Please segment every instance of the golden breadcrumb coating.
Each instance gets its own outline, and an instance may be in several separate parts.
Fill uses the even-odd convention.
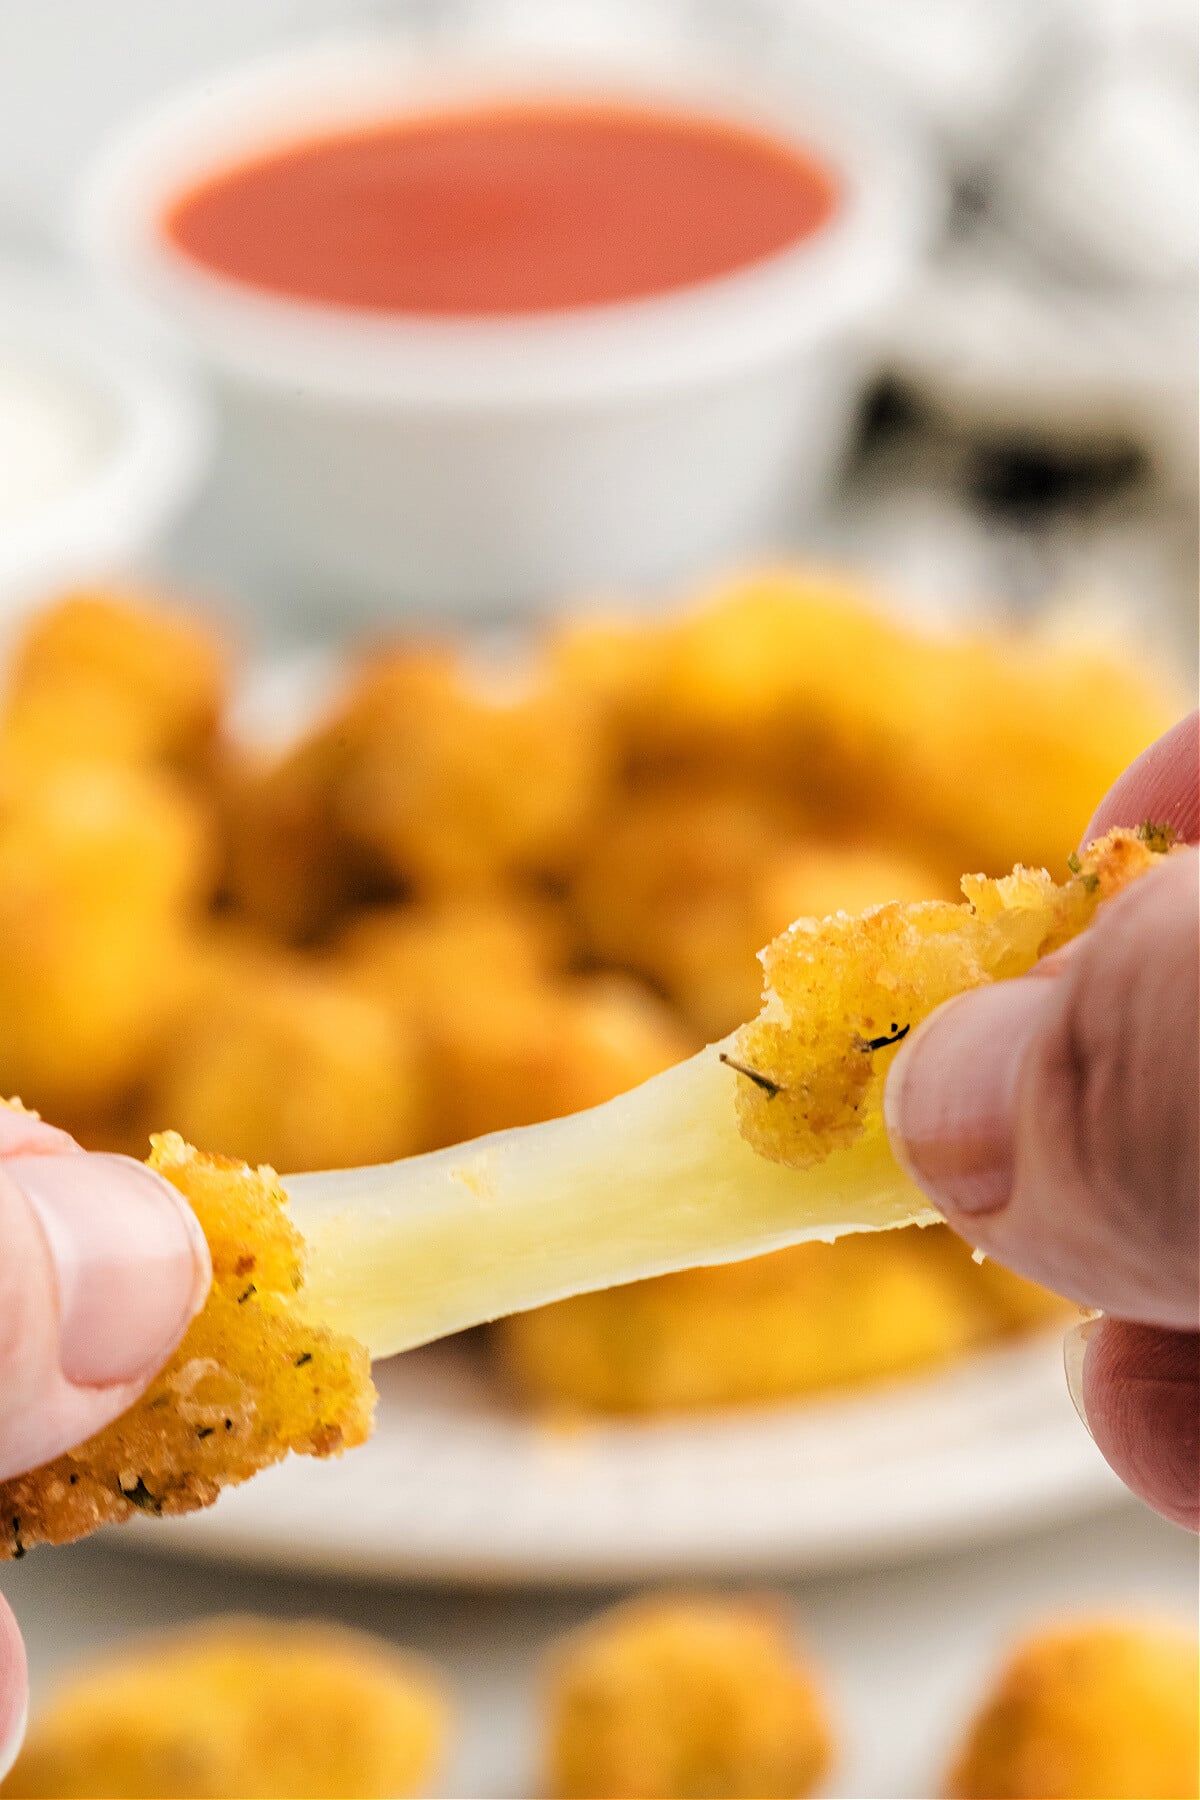
[[[948,889],[939,869],[917,856],[830,838],[800,838],[781,801],[729,783],[704,785],[661,780],[621,799],[585,854],[571,888],[572,915],[586,953],[598,962],[637,971],[675,1003],[701,1043],[724,1035],[755,1010],[761,989],[760,948],[796,917],[859,910],[884,901],[927,899]]]
[[[335,963],[358,990],[385,1001],[406,1019],[425,1018],[432,1007],[440,1013],[448,987],[457,986],[465,996],[474,989],[550,978],[562,971],[568,962],[567,930],[559,911],[548,901],[515,892],[454,898],[438,903],[377,908],[361,913],[334,944]]]
[[[826,1703],[813,1670],[790,1643],[784,1618],[769,1601],[735,1600],[700,1595],[651,1597],[606,1612],[560,1645],[549,1670],[546,1731],[547,1793],[565,1800],[604,1796],[612,1800],[681,1800],[792,1797],[810,1794],[832,1761],[832,1739]]]
[[[221,765],[217,799],[225,849],[222,888],[238,917],[289,944],[302,945],[325,938],[358,904],[389,889],[375,858],[349,840],[337,817],[340,791],[355,754],[354,736],[344,711],[340,711],[297,744],[280,755],[228,752]]]
[[[527,1403],[575,1412],[660,1413],[777,1401],[910,1374],[1018,1332],[1078,1314],[1072,1304],[992,1263],[974,1263],[969,1247],[943,1226],[849,1236],[830,1244],[808,1244],[739,1263],[700,1268],[585,1295],[499,1320],[489,1334],[502,1371]]]
[[[583,856],[571,890],[572,914],[586,955],[602,964],[634,971],[653,984],[680,1009],[700,1043],[724,1034],[753,1010],[761,983],[755,955],[764,939],[795,915],[783,913],[765,931],[760,890],[766,873],[790,833],[789,819],[781,806],[729,784],[694,785],[673,780],[621,798]]]
[[[143,1074],[176,993],[187,933],[209,886],[212,856],[206,821],[176,783],[156,771],[113,765],[67,763],[19,775],[0,762],[0,1091],[18,1091],[44,1112],[60,1119],[112,1108]]]
[[[426,1099],[415,1038],[383,1003],[355,989],[334,967],[248,940],[214,935],[202,946],[147,1086],[140,1110],[147,1120],[171,1119],[184,1137],[254,1165],[268,1161],[283,1172],[358,1166],[393,1160],[421,1148]]]
[[[298,1319],[295,1304],[303,1283],[304,1242],[287,1217],[285,1195],[272,1171],[195,1151],[173,1132],[154,1138],[148,1165],[174,1184],[194,1209],[209,1244],[214,1274],[209,1296],[169,1362],[130,1409],[83,1444],[32,1472],[0,1484],[0,1559],[13,1558],[38,1542],[65,1543],[136,1514],[174,1515],[210,1505],[225,1486],[238,1483],[291,1452],[324,1457],[363,1443],[370,1432],[374,1397],[366,1351],[358,1343]]]
[[[881,1103],[885,1075],[899,1041],[943,1001],[970,988],[1021,974],[1087,927],[1101,902],[1150,869],[1169,846],[1161,833],[1115,830],[1089,848],[1063,886],[1057,886],[1045,871],[1019,867],[1003,878],[963,877],[964,902],[889,903],[861,915],[799,920],[762,953],[767,995],[761,1016],[738,1032],[729,1058],[742,1077],[736,1086],[741,1132],[759,1153],[794,1167],[807,1167],[870,1131],[883,1131]]]
[[[797,918],[823,918],[842,911],[853,915],[887,902],[925,901],[951,895],[938,893],[947,886],[936,868],[914,853],[905,853],[871,845],[808,839],[781,848],[764,873],[760,889],[760,942],[766,943]]]
[[[929,855],[953,879],[965,865],[997,873],[1022,860],[1059,870],[1064,846],[1078,840],[1100,794],[1174,720],[1176,698],[1109,646],[1090,642],[1076,620],[1071,633],[924,633],[881,611],[877,595],[841,576],[817,570],[767,568],[724,583],[683,613],[658,620],[586,620],[561,630],[551,648],[563,683],[600,708],[619,765],[630,775],[671,771],[701,781],[739,779],[761,800],[773,793],[817,828],[841,828],[850,817],[860,832],[884,844]]]
[[[476,679],[452,651],[412,650],[382,658],[365,675],[347,709],[356,749],[338,795],[338,818],[350,838],[381,857],[397,880],[423,894],[441,895],[492,887],[507,876],[554,874],[570,862],[591,823],[604,774],[599,742],[589,711],[553,684],[545,670],[536,670],[516,686]]]
[[[551,654],[565,684],[600,706],[618,746],[620,766],[632,777],[669,774],[703,783],[736,778],[760,795],[773,790],[818,820],[867,775],[882,732],[870,729],[872,700],[888,693],[897,653],[911,636],[876,613],[861,585],[812,571],[766,570],[725,582],[715,591],[692,598],[686,610],[659,618],[586,619],[565,625],[552,641]]]
[[[950,1266],[929,1254],[921,1231],[853,1235],[831,1244],[810,1243],[738,1264],[692,1270],[587,1295],[498,1322],[492,1329],[503,1364],[525,1398],[536,1402],[602,1412],[660,1412],[778,1400],[898,1375],[951,1358],[984,1339],[991,1321]]]
[[[116,761],[131,764],[163,764],[190,771],[205,761],[211,749],[227,688],[225,656],[212,628],[152,597],[119,590],[101,589],[70,594],[36,615],[17,646],[6,680],[0,719],[0,751],[34,765],[63,760]]]
[[[660,621],[613,612],[595,612],[557,620],[544,641],[547,661],[557,685],[593,715],[603,736],[607,762],[617,775],[627,775],[640,768],[644,734],[651,726],[665,677],[666,641]]]
[[[444,1748],[450,1710],[443,1682],[423,1663],[378,1638],[321,1622],[287,1623],[233,1616],[217,1617],[109,1650],[65,1679],[33,1722],[19,1759],[0,1792],[13,1800],[382,1800],[427,1791]]]
[[[891,767],[894,803],[912,841],[944,844],[948,866],[999,875],[1020,861],[1063,877],[1066,848],[1080,840],[1098,801],[1127,766],[1175,721],[1187,703],[1125,653],[1088,639],[1087,630],[1069,621],[1055,631],[993,632],[921,647],[910,691],[912,715],[902,734],[902,752]]]
[[[598,1105],[684,1059],[692,1046],[669,1011],[657,998],[624,977],[609,975],[566,980],[498,983],[463,994],[460,988],[447,996],[440,1014],[427,1013],[432,1138],[439,1145],[464,1141],[499,1129],[535,1123]]]
[[[821,572],[765,571],[726,584],[667,625],[661,685],[646,732],[650,759],[681,767],[737,767],[760,792],[765,785],[798,798],[815,824],[844,816],[855,801],[860,814],[885,813],[879,786],[887,780],[887,751],[893,748],[910,666],[920,653],[917,635],[878,613],[869,592],[855,582]]]
[[[945,1791],[954,1800],[1194,1800],[1200,1786],[1200,1670],[1195,1629],[1142,1621],[1087,1621],[1045,1630],[1019,1646],[999,1675],[952,1766]]]

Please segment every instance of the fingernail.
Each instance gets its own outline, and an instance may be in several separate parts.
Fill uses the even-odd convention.
[[[970,991],[947,1003],[922,1024],[902,1048],[890,1070],[884,1096],[884,1113],[893,1153],[935,1204],[950,1214],[978,1215],[1001,1210],[1010,1198],[1013,1174],[1013,1129],[1018,1079],[1028,1048],[1040,1034],[1055,996],[1055,981],[1031,975]]]
[[[170,1184],[135,1160],[116,1155],[40,1155],[5,1159],[4,1171],[22,1190],[41,1223],[55,1267],[59,1301],[60,1367],[70,1383],[98,1387],[142,1378],[162,1365],[205,1300],[212,1275],[207,1245],[194,1214]]]
[[[1088,1344],[1103,1316],[1097,1312],[1087,1318],[1069,1327],[1064,1335],[1063,1356],[1066,1385],[1078,1417],[1090,1436],[1094,1435],[1087,1417],[1083,1394],[1083,1370]]]

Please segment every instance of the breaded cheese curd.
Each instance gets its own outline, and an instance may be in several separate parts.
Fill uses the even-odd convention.
[[[33,1722],[20,1757],[0,1792],[13,1800],[383,1800],[427,1791],[443,1750],[450,1715],[442,1681],[416,1659],[375,1637],[320,1622],[287,1623],[237,1616],[218,1617],[110,1651],[67,1678]]]
[[[39,1468],[0,1484],[0,1559],[19,1557],[36,1543],[69,1543],[105,1524],[143,1515],[173,1516],[210,1505],[222,1490],[293,1452],[324,1457],[361,1444],[370,1433],[375,1395],[366,1351],[357,1343],[300,1318],[297,1305],[304,1286],[304,1241],[288,1218],[284,1194],[272,1171],[197,1152],[171,1132],[154,1139],[149,1165],[181,1191],[197,1215],[210,1249],[214,1276],[209,1296],[168,1363],[131,1408],[87,1441]]]
[[[115,762],[131,766],[159,766],[195,774],[207,768],[228,691],[226,660],[217,632],[194,616],[138,592],[105,588],[77,590],[35,615],[17,645],[0,700],[0,756],[15,758],[20,767],[42,767],[64,761]]]
[[[914,1027],[946,999],[972,988],[1022,974],[1088,927],[1099,905],[1152,868],[1171,848],[1170,834],[1149,825],[1137,831],[1116,829],[1089,846],[1060,887],[1044,869],[1017,868],[1005,878],[962,877],[965,902],[888,903],[859,915],[799,920],[764,950],[765,1000],[760,1016],[737,1033],[727,1061],[738,1073],[737,1114],[742,1135],[761,1155],[803,1169],[882,1130],[882,1086],[897,1047]]]
[[[905,1375],[940,1364],[1009,1333],[1072,1312],[1070,1304],[993,1264],[975,1265],[966,1247],[944,1227],[856,1235],[828,1244],[803,1244],[744,1262],[699,1268],[584,1295],[497,1322],[492,1339],[502,1368],[527,1404],[594,1412],[653,1414],[791,1399]]]
[[[546,1724],[546,1789],[560,1800],[647,1800],[773,1800],[810,1794],[830,1766],[832,1738],[827,1706],[813,1669],[790,1642],[783,1615],[769,1602],[696,1595],[664,1596],[641,1599],[600,1616],[560,1645],[549,1669]]]
[[[1047,1628],[1020,1643],[996,1678],[954,1761],[945,1786],[950,1800],[1191,1800],[1200,1786],[1200,1671],[1195,1630],[1152,1620],[1089,1620]]]

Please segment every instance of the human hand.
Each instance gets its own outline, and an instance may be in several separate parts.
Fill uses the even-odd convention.
[[[1196,853],[1176,856],[1111,901],[1088,932],[1022,978],[966,993],[936,1011],[903,1048],[890,1071],[884,1110],[893,1149],[955,1230],[996,1260],[1108,1316],[1067,1333],[1068,1378],[1078,1409],[1106,1459],[1130,1488],[1166,1517],[1197,1530],[1200,1507],[1200,1193],[1198,1025],[1200,922]],[[1115,826],[1164,821],[1187,843],[1200,838],[1200,715],[1192,715],[1137,760],[1105,797],[1085,834],[1085,842]]]
[[[25,1472],[90,1437],[134,1402],[174,1349],[206,1297],[212,1274],[206,1242],[191,1209],[166,1181],[127,1157],[85,1154],[68,1135],[17,1111],[0,1107],[0,1480]],[[10,1766],[22,1736],[27,1691],[24,1649],[12,1612],[0,1597],[0,1777]]]

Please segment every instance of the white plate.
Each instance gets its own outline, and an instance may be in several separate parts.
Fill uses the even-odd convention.
[[[504,1403],[472,1339],[455,1340],[379,1366],[381,1404],[377,1434],[363,1450],[324,1465],[294,1458],[225,1496],[213,1510],[183,1520],[136,1524],[115,1537],[133,1547],[339,1573],[460,1582],[588,1583],[682,1574],[778,1573],[895,1559],[935,1548],[972,1544],[1105,1506],[1122,1492],[1072,1412],[1056,1333],[967,1359],[941,1372],[823,1401],[669,1420],[555,1426]]]

